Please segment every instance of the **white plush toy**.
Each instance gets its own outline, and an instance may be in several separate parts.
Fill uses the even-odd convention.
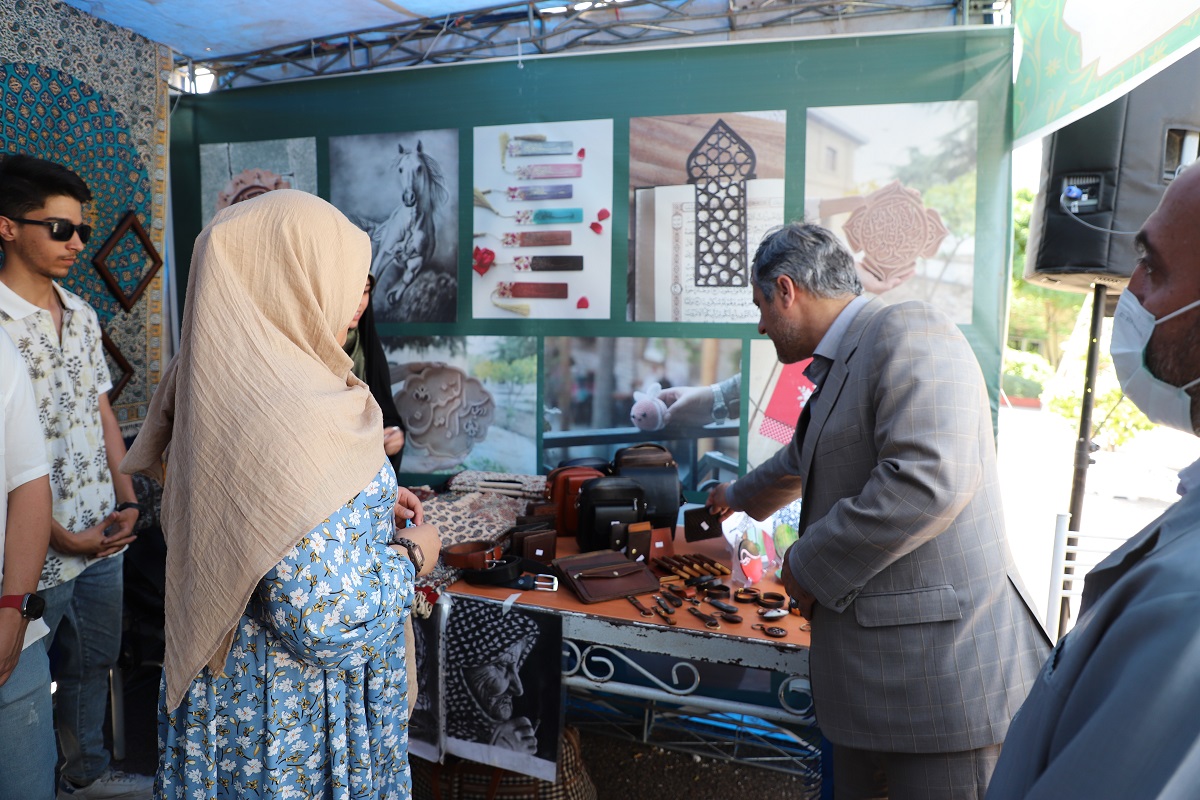
[[[633,395],[634,401],[630,414],[631,421],[638,429],[651,431],[661,429],[666,425],[667,407],[665,402],[657,397],[662,390],[660,383],[650,383],[645,386],[645,391],[635,391]]]

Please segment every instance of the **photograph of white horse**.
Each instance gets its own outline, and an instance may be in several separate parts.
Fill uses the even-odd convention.
[[[391,134],[339,137],[330,138],[331,201],[372,237],[372,273],[377,278],[373,306],[379,322],[455,322],[457,298],[457,232],[458,134],[454,129]]]

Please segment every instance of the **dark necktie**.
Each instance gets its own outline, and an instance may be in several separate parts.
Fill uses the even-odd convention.
[[[804,439],[807,433],[812,414],[811,410],[818,398],[822,386],[831,366],[831,362],[823,356],[814,356],[812,362],[804,371],[805,377],[814,384],[814,389],[805,404],[797,423],[796,440],[797,446],[803,449]],[[802,502],[801,513],[798,523],[798,532],[802,535],[806,527],[810,508],[808,502]],[[806,482],[805,493],[812,481],[814,469],[810,467]]]

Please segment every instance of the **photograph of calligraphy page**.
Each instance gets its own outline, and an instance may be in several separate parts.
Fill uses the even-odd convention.
[[[696,322],[751,322],[757,319],[751,300],[750,269],[753,253],[766,230],[783,223],[783,180],[786,175],[786,111],[772,110],[631,118],[629,195],[631,208],[627,319],[631,321]]]
[[[753,253],[767,232],[784,223],[784,179],[750,180],[746,183],[747,212],[747,281],[742,285],[700,285],[696,279],[696,237],[697,233],[695,188],[691,186],[664,186],[654,189],[654,317],[655,321],[721,323],[757,323],[759,316],[752,300],[753,291],[748,276]]]

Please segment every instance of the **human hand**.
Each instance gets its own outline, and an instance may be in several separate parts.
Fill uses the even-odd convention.
[[[713,422],[713,396],[711,386],[684,386],[665,389],[658,394],[658,398],[666,404],[667,409],[665,425],[691,425],[700,426]]]
[[[781,570],[781,580],[787,593],[795,602],[801,616],[805,619],[811,621],[816,600],[815,596],[802,587],[791,572],[788,558],[785,554]]]
[[[0,609],[0,686],[3,686],[12,672],[16,667],[22,652],[27,621],[22,617],[17,609]]]
[[[536,754],[537,750],[536,726],[527,717],[521,716],[500,723],[495,730],[492,737],[492,744],[531,755]]]
[[[731,482],[723,482],[714,487],[710,490],[706,501],[706,505],[712,514],[723,520],[727,519],[733,512],[740,510],[732,507],[728,498],[728,494],[727,490]]]
[[[915,275],[916,269],[915,264],[910,267],[885,275],[877,274],[865,266],[861,261],[855,264],[861,281],[865,290],[876,295],[882,294],[900,285]]]
[[[384,446],[385,452],[388,456],[392,456],[400,452],[403,447],[405,440],[405,435],[403,430],[398,427],[390,427],[384,429]]]
[[[404,487],[397,487],[397,498],[394,511],[395,522],[397,529],[403,528],[410,519],[415,526],[424,523],[421,501],[411,491]]]
[[[112,512],[95,525],[77,532],[71,532],[56,523],[52,526],[50,546],[56,551],[64,555],[73,555],[96,558],[112,555],[138,538],[132,533],[133,522],[137,519],[137,510],[129,509],[123,512]],[[111,534],[106,535],[105,531],[111,529]]]

